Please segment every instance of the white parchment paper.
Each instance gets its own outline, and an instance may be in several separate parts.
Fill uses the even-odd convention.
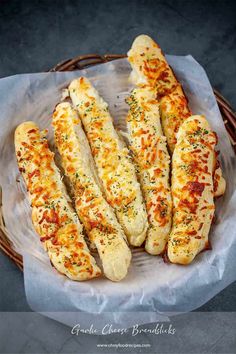
[[[41,129],[49,128],[49,139],[53,146],[52,133],[50,127],[51,115],[55,105],[60,99],[61,91],[73,78],[84,75],[90,78],[109,105],[117,127],[125,129],[125,118],[127,107],[124,100],[131,88],[128,79],[130,68],[126,59],[118,60],[81,71],[64,73],[46,73],[17,75],[0,80],[0,151],[1,155],[0,166],[1,172],[0,181],[3,191],[3,209],[5,222],[15,249],[24,256],[24,275],[26,295],[31,308],[39,312],[58,312],[57,319],[65,323],[73,322],[60,313],[64,311],[80,313],[82,321],[86,322],[91,316],[100,325],[110,320],[129,326],[135,323],[144,323],[155,321],[162,312],[183,312],[193,310],[206,302],[230,283],[236,281],[236,160],[208,79],[204,70],[191,56],[182,57],[168,56],[168,60],[185,89],[192,111],[196,114],[205,114],[213,129],[217,132],[219,139],[220,160],[227,183],[227,190],[225,196],[217,200],[216,221],[211,230],[210,237],[213,249],[200,254],[192,264],[188,266],[165,264],[160,257],[153,257],[139,250],[134,251],[132,263],[127,278],[119,283],[114,283],[104,278],[97,279],[82,283],[74,282],[59,274],[51,266],[48,259],[41,246],[37,235],[34,231],[31,221],[30,209],[24,185],[19,174],[14,153],[13,137],[16,126],[23,121],[30,120],[37,122]]]

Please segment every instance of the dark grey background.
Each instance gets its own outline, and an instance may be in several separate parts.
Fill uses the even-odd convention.
[[[0,0],[0,77],[11,75],[18,73],[37,72],[47,70],[62,60],[82,54],[95,53],[126,53],[134,37],[142,33],[149,34],[158,41],[165,53],[180,55],[192,54],[203,66],[206,70],[213,87],[217,89],[230,101],[232,106],[236,108],[236,1],[196,1],[173,1],[169,0],[165,1],[111,1],[104,0],[98,1],[73,1],[14,1]],[[0,311],[29,311],[24,292],[23,277],[20,271],[7,257],[0,253]],[[236,311],[236,282],[227,288],[202,307],[200,311]]]

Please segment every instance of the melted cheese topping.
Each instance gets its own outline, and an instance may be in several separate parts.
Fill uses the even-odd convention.
[[[192,115],[188,107],[187,100],[184,94],[180,84],[173,89],[173,91],[164,96],[160,101],[160,109],[163,129],[167,138],[168,143],[171,153],[173,153],[177,140],[176,135],[179,129],[179,128],[186,119]]]
[[[94,169],[91,168],[92,160],[88,143],[82,129],[80,120],[76,112],[72,107],[70,103],[62,103],[57,106],[53,116],[53,123],[56,145],[61,157],[62,166],[71,183],[74,193],[76,209],[79,217],[83,224],[88,235],[97,248],[102,262],[105,275],[111,280],[118,281],[125,277],[127,273],[131,258],[131,253],[126,242],[126,238],[118,222],[112,209],[104,198],[96,180]]]
[[[145,199],[146,207],[148,215],[149,226],[145,248],[149,253],[154,255],[162,253],[165,249],[171,226],[171,213],[172,205],[169,178],[170,160],[166,144],[166,139],[163,135],[160,122],[159,105],[155,98],[155,94],[154,90],[146,88],[137,88],[132,91],[127,101],[130,107],[127,118],[128,137],[136,165]]]
[[[19,169],[23,176],[27,187],[32,208],[32,219],[35,229],[40,236],[40,239],[48,253],[52,263],[59,272],[74,280],[84,280],[99,276],[102,273],[96,264],[94,259],[90,254],[82,233],[82,227],[78,219],[71,206],[71,201],[67,195],[58,170],[54,162],[54,155],[49,149],[47,141],[35,123],[31,122],[26,122],[19,125],[15,132],[15,146]]]
[[[160,101],[160,110],[163,130],[166,137],[170,152],[173,153],[177,139],[176,135],[183,122],[192,114],[188,106],[188,103],[181,86],[175,76],[159,46],[149,36],[141,35],[135,39],[129,52],[128,53],[128,59],[132,67],[131,80],[137,85],[147,85],[153,87],[156,92],[156,96]],[[214,178],[215,182],[214,186],[215,190],[215,197],[224,194],[226,185],[218,162],[214,174]]]
[[[84,127],[98,171],[101,180],[103,185],[107,201],[115,210],[117,217],[125,232],[131,245],[140,246],[146,238],[147,224],[147,216],[139,184],[135,173],[135,169],[130,157],[128,150],[117,134],[113,125],[112,119],[109,113],[107,104],[103,100],[95,89],[86,78],[80,78],[71,82],[69,89],[70,96],[74,105],[78,111]]]
[[[128,54],[128,58],[133,70],[131,77],[134,83],[138,85],[142,82],[154,88],[156,92],[156,96],[160,101],[160,109],[163,128],[164,133],[167,138],[167,142],[171,152],[173,152],[176,141],[176,134],[180,126],[186,118],[188,118],[191,114],[187,104],[187,100],[184,94],[180,84],[175,77],[173,72],[166,60],[165,57],[157,43],[154,42],[149,36],[141,35],[136,38]]]
[[[173,225],[168,244],[168,257],[172,263],[187,264],[191,262],[197,254],[208,246],[208,236],[215,209],[214,203],[213,180],[213,175],[215,160],[215,154],[214,150],[216,143],[216,135],[211,131],[208,123],[204,116],[192,116],[183,123],[177,135],[177,143],[174,151],[172,165],[172,192],[174,209],[173,212]]]

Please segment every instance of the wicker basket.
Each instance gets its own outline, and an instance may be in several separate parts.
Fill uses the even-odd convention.
[[[103,63],[122,58],[126,57],[125,55],[113,54],[107,54],[103,56],[96,54],[89,54],[91,55],[79,56],[65,61],[58,64],[50,70],[51,72],[60,71],[66,71],[81,70],[85,68]],[[236,155],[236,114],[233,110],[230,105],[227,101],[221,94],[214,90],[214,93],[222,115],[223,120]],[[0,186],[0,247],[5,254],[14,261],[21,270],[23,270],[23,263],[22,256],[15,252],[8,238],[8,233],[4,223],[4,219],[2,213],[2,191]]]

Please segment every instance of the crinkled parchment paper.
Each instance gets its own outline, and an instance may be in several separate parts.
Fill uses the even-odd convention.
[[[58,312],[57,319],[65,323],[74,322],[61,311],[75,312],[84,323],[91,318],[99,325],[112,321],[128,326],[134,323],[147,323],[159,318],[161,312],[177,312],[190,311],[202,305],[229,284],[236,279],[236,160],[208,79],[204,70],[191,56],[182,57],[168,56],[168,60],[184,87],[192,110],[196,114],[205,114],[213,129],[217,132],[219,139],[220,160],[227,183],[227,190],[225,196],[217,200],[216,221],[211,230],[210,237],[213,249],[200,254],[192,264],[188,266],[165,264],[160,257],[153,257],[140,250],[134,251],[132,263],[127,278],[117,284],[103,278],[80,283],[71,281],[51,267],[49,261],[40,244],[39,239],[32,226],[29,205],[24,184],[19,174],[14,153],[13,137],[16,126],[25,120],[34,120],[42,129],[49,128],[49,139],[53,146],[52,132],[50,128],[51,115],[55,105],[60,99],[61,91],[73,78],[84,75],[90,78],[109,105],[117,127],[124,129],[127,107],[124,100],[131,88],[128,79],[130,68],[126,58],[77,72],[28,74],[12,76],[0,80],[0,128],[0,150],[1,154],[0,167],[1,172],[0,183],[3,189],[3,209],[5,222],[15,249],[24,256],[24,276],[27,299],[33,310],[40,312]]]

